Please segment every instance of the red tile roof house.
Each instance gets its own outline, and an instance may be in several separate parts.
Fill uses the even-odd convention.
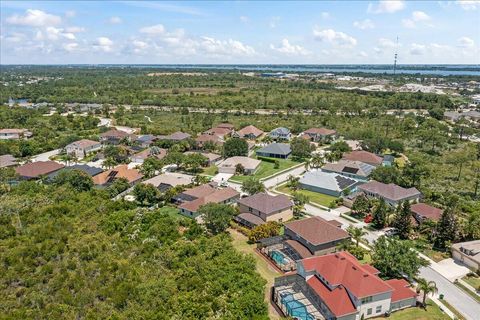
[[[417,223],[420,224],[426,220],[439,221],[440,218],[443,213],[443,210],[429,205],[424,203],[416,203],[411,206],[411,211]]]
[[[207,142],[211,142],[217,145],[223,145],[225,141],[224,139],[216,135],[205,134],[201,134],[203,135],[198,136],[195,140],[199,147],[203,147],[203,145]]]
[[[186,216],[194,218],[199,217],[198,210],[201,206],[209,203],[226,204],[234,204],[239,198],[240,194],[234,189],[229,187],[220,189],[210,184],[205,184],[186,190],[173,198],[179,205],[180,213]]]
[[[284,224],[284,235],[260,240],[257,247],[262,253],[271,258],[274,262],[281,270],[286,271],[295,270],[295,266],[294,261],[314,256],[319,256],[337,251],[337,246],[344,241],[350,239],[349,234],[341,228],[341,224],[334,220],[328,221],[318,217],[312,217],[307,219],[297,220]]]
[[[224,139],[231,134],[232,130],[227,128],[214,127],[204,132],[204,134],[217,136],[223,139]]]
[[[104,144],[119,144],[121,140],[126,139],[130,141],[134,141],[136,138],[136,136],[120,130],[112,129],[100,134],[100,141]]]
[[[160,160],[164,158],[167,154],[169,150],[161,148],[154,146],[153,146],[135,154],[130,157],[131,161],[137,163],[143,163],[146,159],[150,157],[154,157]]]
[[[39,161],[25,164],[16,168],[15,169],[16,173],[20,176],[21,179],[26,180],[38,179],[42,177],[42,176],[46,176],[63,168],[65,165],[52,161]]]
[[[132,185],[140,181],[143,177],[139,170],[133,168],[133,169],[128,168],[128,165],[120,165],[116,167],[107,171],[105,171],[93,177],[93,181],[95,185],[100,186],[107,186],[112,183],[113,183],[115,179],[124,178]]]
[[[249,228],[252,228],[270,221],[283,222],[287,221],[293,218],[293,203],[288,196],[282,195],[273,196],[266,193],[257,193],[257,194],[237,200],[237,204],[240,212],[240,214],[235,217],[234,220],[243,225]]]
[[[282,311],[285,315],[294,317],[301,314],[303,318],[318,319],[355,320],[382,316],[386,313],[416,305],[416,292],[409,287],[409,283],[402,279],[382,280],[379,276],[379,271],[372,266],[360,263],[354,256],[344,251],[323,256],[307,258],[297,262],[297,273],[280,277],[275,279],[272,294],[272,300]]]
[[[263,135],[264,135],[264,131],[261,130],[252,125],[249,125],[233,133],[233,136],[251,140],[255,140],[259,138]]]
[[[78,159],[82,159],[83,158],[90,153],[101,149],[102,147],[101,143],[96,141],[86,139],[82,139],[69,144],[65,147],[66,153],[70,155],[75,155]]]
[[[179,131],[178,131],[166,136],[158,136],[158,139],[161,140],[167,140],[174,141],[176,142],[185,140],[191,137],[191,135],[190,134]]]
[[[323,128],[310,128],[302,133],[302,136],[306,136],[310,138],[310,140],[315,142],[324,141],[330,141],[334,140],[337,134],[338,133],[334,130]]]
[[[354,151],[344,154],[343,157],[344,160],[358,161],[366,163],[374,166],[378,166],[382,164],[383,160],[383,158],[372,153],[367,151],[359,150],[358,151]]]
[[[0,129],[0,140],[12,140],[27,139],[31,137],[32,136],[32,132],[31,132],[26,129],[15,129],[17,128],[10,129],[6,128],[8,129]]]
[[[372,198],[383,198],[388,205],[395,207],[402,202],[406,201],[413,202],[418,202],[422,196],[421,192],[414,187],[410,188],[404,188],[392,183],[386,184],[373,180],[357,187],[357,190],[364,193],[367,197]]]

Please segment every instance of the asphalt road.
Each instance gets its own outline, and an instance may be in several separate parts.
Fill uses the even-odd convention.
[[[436,283],[438,290],[438,294],[443,294],[445,300],[449,302],[452,306],[469,320],[474,320],[480,318],[480,304],[444,277],[430,267],[425,267],[420,269],[420,276],[430,281],[434,281]]]

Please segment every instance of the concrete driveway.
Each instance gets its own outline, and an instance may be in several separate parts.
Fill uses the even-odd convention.
[[[448,258],[441,261],[435,264],[431,264],[433,269],[441,274],[449,280],[454,281],[461,278],[470,272],[470,271],[467,267],[456,262],[452,258]]]
[[[56,149],[51,151],[50,151],[36,155],[30,160],[33,162],[43,161],[47,161],[51,160],[49,158],[53,156],[58,155],[61,151],[61,149]]]

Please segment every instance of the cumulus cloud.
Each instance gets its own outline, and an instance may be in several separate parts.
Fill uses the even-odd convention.
[[[422,23],[426,25],[430,26],[429,22],[431,21],[431,17],[424,12],[422,11],[415,11],[413,12],[412,13],[411,18],[402,20],[402,25],[407,28],[415,28],[417,24],[418,23]]]
[[[65,28],[65,31],[71,33],[76,33],[85,32],[86,29],[84,27],[80,27],[72,26],[73,27],[69,27]]]
[[[208,37],[201,37],[200,44],[200,49],[206,52],[207,54],[215,56],[226,56],[230,55],[243,56],[251,56],[256,53],[254,49],[250,46],[246,45],[239,41],[230,39],[226,40],[219,40],[214,38]]]
[[[476,0],[460,0],[454,2],[458,5],[463,9],[468,11],[473,10],[480,8],[480,1]]]
[[[474,47],[475,43],[474,40],[468,37],[465,36],[460,38],[459,37],[458,42],[460,47],[469,48],[470,48]]]
[[[75,40],[76,38],[74,34],[74,33],[69,32],[65,32],[63,28],[49,27],[48,27],[43,30],[37,30],[35,38],[37,40],[43,41],[44,40],[56,41],[62,39]]]
[[[4,38],[6,41],[14,43],[18,43],[23,42],[27,39],[25,34],[17,32],[13,32]]]
[[[283,39],[280,46],[277,47],[271,43],[270,48],[273,50],[286,55],[292,55],[290,56],[301,55],[308,55],[312,53],[305,48],[299,45],[294,45],[290,44],[289,40],[285,38],[286,39]]]
[[[151,35],[160,35],[165,33],[165,28],[162,24],[158,24],[156,25],[140,28],[140,32],[143,33]]]
[[[412,43],[410,49],[409,53],[412,55],[424,55],[426,51],[426,46],[422,44]]]
[[[98,37],[95,42],[93,46],[94,49],[99,51],[108,52],[112,52],[113,50],[113,46],[114,42],[107,37]]]
[[[375,26],[373,22],[369,19],[367,19],[360,21],[356,21],[353,23],[354,27],[355,27],[362,30],[373,29]]]
[[[79,44],[77,43],[66,43],[62,45],[62,47],[65,51],[70,52],[72,52],[78,50],[79,46]]]
[[[113,16],[109,18],[108,22],[111,24],[121,24],[123,22],[121,18],[117,16]]]
[[[318,27],[314,27],[313,34],[315,39],[320,41],[329,43],[335,46],[342,47],[353,47],[357,45],[357,40],[351,36],[348,35],[342,32],[331,29],[319,29]]]
[[[360,51],[357,55],[360,57],[364,58],[368,57],[368,54],[364,51]]]
[[[59,16],[53,15],[40,10],[28,9],[24,15],[18,15],[16,14],[11,16],[6,19],[7,23],[14,25],[28,26],[35,27],[39,27],[54,26],[60,24],[62,20]]]
[[[396,46],[395,42],[393,40],[385,38],[379,38],[377,42],[377,46],[374,47],[374,51],[378,54],[381,54],[386,51],[391,50]]]
[[[370,3],[367,10],[368,13],[373,13],[377,14],[384,13],[392,13],[403,10],[405,7],[405,2],[402,0],[382,0],[384,1],[380,1],[375,5],[371,3]]]

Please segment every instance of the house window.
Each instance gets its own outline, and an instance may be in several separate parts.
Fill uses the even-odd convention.
[[[362,305],[363,304],[368,303],[372,301],[373,299],[373,297],[371,296],[363,298],[361,300]]]
[[[367,311],[367,315],[371,315],[372,313],[372,308],[368,308]]]
[[[380,313],[382,310],[382,306],[380,305],[376,307],[376,313]]]
[[[253,212],[253,210],[250,206],[249,208],[249,212]]]

